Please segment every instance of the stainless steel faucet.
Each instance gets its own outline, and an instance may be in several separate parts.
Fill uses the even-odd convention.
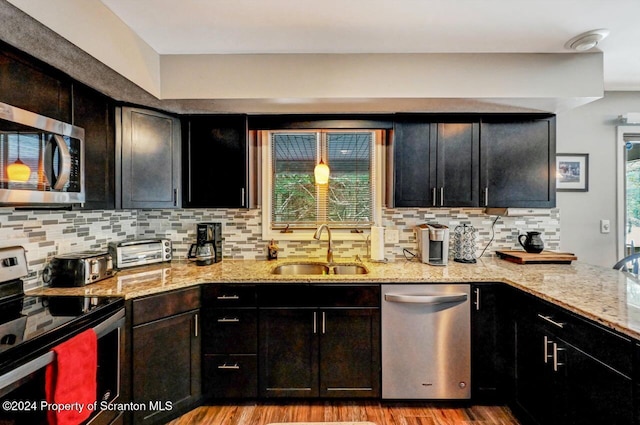
[[[327,230],[328,238],[327,261],[329,264],[333,263],[333,257],[332,244],[331,231],[327,223],[320,225],[317,229],[313,237],[317,240],[320,240],[322,230],[326,229]]]

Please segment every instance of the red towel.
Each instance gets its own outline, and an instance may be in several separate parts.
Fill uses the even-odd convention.
[[[93,330],[89,329],[60,344],[54,348],[55,358],[53,362],[47,366],[45,374],[46,380],[45,385],[46,401],[54,405],[64,407],[59,409],[49,409],[47,413],[49,425],[78,425],[88,418],[94,410],[88,408],[96,401],[97,385],[97,336]]]

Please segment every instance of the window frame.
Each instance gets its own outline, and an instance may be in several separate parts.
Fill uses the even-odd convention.
[[[280,133],[284,132],[297,133],[308,132],[312,133],[325,132],[343,132],[347,131],[372,133],[373,145],[372,152],[374,156],[373,172],[374,176],[373,184],[374,192],[372,215],[373,224],[347,227],[331,227],[333,240],[347,240],[360,241],[367,237],[371,226],[377,226],[381,225],[385,183],[385,171],[384,167],[385,157],[386,131],[382,129],[359,128],[341,129],[326,128],[308,129],[285,129],[259,130],[257,136],[260,149],[261,182],[262,236],[264,240],[276,240],[289,241],[312,240],[316,228],[300,228],[290,229],[286,234],[279,229],[272,229],[272,204],[271,199],[272,183],[272,166],[271,137],[272,133]],[[363,233],[354,233],[353,229],[357,229]]]

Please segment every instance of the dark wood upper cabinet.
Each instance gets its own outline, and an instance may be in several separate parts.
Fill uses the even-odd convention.
[[[175,208],[181,206],[179,193],[181,177],[180,173],[181,167],[180,120],[175,117],[152,110],[129,107],[117,108],[120,127],[116,132],[116,150],[120,152],[120,179],[116,184],[116,189],[120,191],[120,196],[116,196],[116,202],[121,201],[121,208]]]
[[[86,200],[81,209],[113,209],[115,205],[115,154],[114,105],[109,98],[83,85],[73,84],[73,120],[72,124],[81,127],[85,130],[85,152],[84,173]]]
[[[401,117],[396,122],[393,141],[394,153],[394,207],[511,207],[550,208],[555,207],[555,117],[517,116],[511,115],[477,116],[474,122],[455,122],[456,116],[419,116]]]
[[[203,116],[193,116],[183,119],[183,205],[187,207],[242,208],[248,206],[248,164],[247,119],[246,115],[207,115]]]
[[[478,206],[479,198],[478,186],[479,172],[479,127],[477,123],[424,122],[424,117],[420,120],[403,120],[396,123],[394,141],[395,199],[395,207],[439,207]]]
[[[71,79],[62,73],[30,56],[16,50],[4,44],[0,44],[0,102],[5,103],[65,122],[70,123],[72,118],[71,97]]]
[[[555,117],[545,119],[512,121],[484,121],[481,126],[480,149],[481,172],[480,183],[482,194],[481,206],[496,207],[517,207],[550,208],[555,207],[556,198],[555,177]]]

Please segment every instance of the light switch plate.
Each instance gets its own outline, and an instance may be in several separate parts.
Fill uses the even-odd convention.
[[[600,232],[604,234],[610,232],[610,220],[609,220],[604,219],[600,220]]]
[[[396,229],[386,229],[385,232],[385,243],[399,243],[399,231]]]

